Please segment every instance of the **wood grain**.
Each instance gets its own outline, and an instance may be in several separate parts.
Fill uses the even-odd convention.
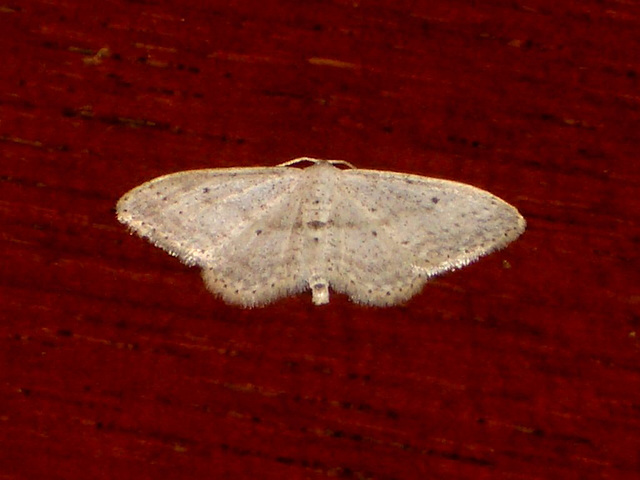
[[[639,266],[640,36],[640,8],[634,2],[446,2],[370,1],[154,2],[26,0],[1,6],[0,157],[0,479],[181,479],[210,478],[313,479],[636,478],[640,467]],[[507,249],[428,284],[422,294],[398,308],[368,310],[334,294],[330,306],[318,309],[305,294],[254,311],[228,307],[205,291],[198,273],[130,234],[114,218],[114,203],[126,190],[156,176],[190,168],[271,165],[300,156],[344,159],[364,168],[397,170],[466,182],[488,190],[516,206],[528,220],[528,232]]]

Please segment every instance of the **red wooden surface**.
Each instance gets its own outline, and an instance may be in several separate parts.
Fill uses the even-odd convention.
[[[0,479],[254,479],[593,478],[637,478],[640,467],[640,399],[639,298],[640,6],[637,2],[563,1],[272,1],[250,2],[25,0],[0,6],[0,224]],[[335,294],[329,307],[313,307],[307,293],[255,311],[228,307],[205,291],[198,273],[128,232],[114,218],[114,203],[127,190],[158,175],[191,168],[275,164],[301,155],[346,159],[361,167],[404,171],[464,181],[489,190],[518,207],[529,222],[528,232],[512,246],[462,270],[436,279],[404,307],[364,309]]]

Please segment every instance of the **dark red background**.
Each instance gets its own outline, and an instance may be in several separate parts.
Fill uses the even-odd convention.
[[[0,9],[0,334],[0,479],[292,479],[637,478],[640,470],[639,156],[640,148],[640,5],[636,2],[564,1],[242,1],[6,1]],[[404,171],[467,182],[493,192],[518,207],[528,221],[528,232],[511,246],[464,269],[436,279],[406,305],[387,309],[364,309],[335,294],[329,306],[314,308],[307,293],[254,311],[229,307],[207,293],[197,272],[129,233],[114,217],[114,204],[128,189],[159,175],[191,168],[272,165],[302,155],[345,159],[361,167]]]

